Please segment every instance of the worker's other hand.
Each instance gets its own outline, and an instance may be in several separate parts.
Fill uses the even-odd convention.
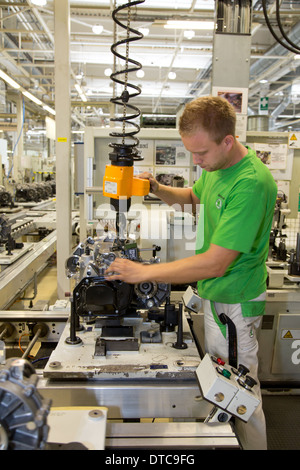
[[[113,262],[105,272],[106,280],[110,281],[113,280],[119,280],[124,281],[130,284],[138,283],[145,280],[145,270],[148,267],[141,263],[122,258],[116,258]]]
[[[150,183],[150,192],[155,194],[156,191],[158,191],[159,185],[159,184],[156,179],[155,179],[151,173],[146,171],[138,175],[139,178],[144,179],[148,179]]]

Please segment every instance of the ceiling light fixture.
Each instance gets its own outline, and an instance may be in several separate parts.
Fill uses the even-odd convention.
[[[22,94],[35,103],[39,105],[42,105],[43,104],[42,101],[37,98],[29,92],[24,90],[22,90]]]
[[[87,98],[83,91],[78,83],[76,83],[75,86],[75,88],[79,95],[82,101],[87,102]]]
[[[112,69],[110,68],[108,68],[104,70],[104,75],[108,77],[110,77],[110,76],[112,73]]]
[[[172,80],[176,79],[176,73],[174,72],[169,72],[168,77],[168,78]]]
[[[137,78],[143,78],[145,76],[145,72],[142,70],[138,70],[136,73]]]
[[[184,37],[187,39],[192,39],[195,35],[195,31],[193,30],[185,30],[184,33]]]
[[[92,29],[92,30],[94,34],[98,34],[98,35],[102,33],[103,29],[103,26],[98,24],[97,24],[93,26]]]
[[[43,105],[43,109],[53,115],[56,115],[56,111],[51,108],[47,105]]]
[[[21,91],[22,94],[30,100],[34,102],[36,104],[43,107],[44,110],[54,115],[56,114],[55,110],[46,105],[40,100],[29,92],[24,89],[16,82],[4,72],[0,69],[0,78],[1,78],[11,86],[16,89]]]
[[[142,27],[137,30],[142,34],[144,35],[142,36],[148,36],[149,32],[149,29],[147,28],[142,28]]]
[[[40,6],[45,6],[47,4],[47,0],[31,0],[33,5]]]
[[[11,86],[16,89],[20,89],[21,88],[19,84],[16,82],[4,72],[1,69],[0,72],[0,78],[1,78]]]
[[[180,29],[189,30],[187,29],[196,30],[213,30],[216,24],[212,21],[190,21],[188,20],[186,21],[168,20],[166,24],[165,23],[164,28],[169,29]]]

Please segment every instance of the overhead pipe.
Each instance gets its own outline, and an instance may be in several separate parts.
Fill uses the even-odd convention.
[[[290,94],[289,94],[285,96],[279,105],[275,108],[271,114],[269,122],[269,130],[271,131],[275,129],[276,125],[276,121],[278,117],[287,107],[290,104],[291,100]]]

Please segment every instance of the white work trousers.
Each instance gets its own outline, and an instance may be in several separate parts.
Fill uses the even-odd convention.
[[[257,377],[258,369],[258,344],[256,332],[263,317],[242,317],[241,304],[227,304],[214,302],[214,308],[218,314],[225,313],[235,324],[237,335],[237,360],[238,364],[242,364],[250,370],[249,375],[258,382],[254,389],[261,399],[260,385]],[[267,450],[267,443],[265,419],[261,403],[246,424],[236,417],[235,426],[237,435],[244,450]],[[228,330],[226,326],[226,339],[224,336],[212,313],[210,301],[202,299],[204,310],[205,352],[221,358],[228,363]]]

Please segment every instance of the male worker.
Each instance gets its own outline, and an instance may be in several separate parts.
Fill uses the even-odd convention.
[[[234,360],[250,369],[250,375],[258,382],[257,377],[258,361],[257,356],[258,346],[255,332],[260,323],[265,308],[266,274],[265,262],[268,255],[269,237],[277,194],[277,188],[271,173],[251,149],[241,144],[235,137],[236,116],[233,108],[225,99],[217,97],[205,97],[197,99],[186,105],[179,124],[179,130],[183,144],[192,154],[194,163],[202,168],[202,175],[192,188],[175,188],[161,185],[149,173],[141,176],[150,178],[151,192],[170,205],[175,204],[200,206],[200,210],[204,210],[204,228],[204,239],[198,235],[196,243],[196,255],[168,263],[145,265],[125,259],[117,258],[107,271],[113,275],[109,279],[117,279],[132,283],[147,281],[167,282],[175,284],[198,282],[198,291],[203,301],[206,351],[229,362],[231,353]],[[267,449],[264,414],[260,405],[246,425],[240,420],[236,420],[238,434],[244,449]],[[235,358],[229,339],[229,323],[236,328],[237,350]]]

